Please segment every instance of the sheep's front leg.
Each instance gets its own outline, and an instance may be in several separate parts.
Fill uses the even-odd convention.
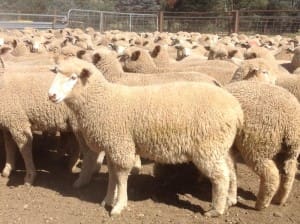
[[[116,215],[121,213],[121,212],[127,205],[128,198],[127,195],[127,186],[128,176],[130,172],[131,169],[118,169],[120,170],[116,170],[117,189],[117,199],[116,203],[113,207],[110,214],[112,215]]]
[[[113,165],[109,158],[107,158],[107,162],[109,177],[107,192],[105,198],[102,202],[101,205],[104,206],[110,206],[112,207],[117,198],[117,182],[116,173]]]
[[[9,177],[11,173],[11,171],[15,169],[15,155],[17,148],[17,147],[11,136],[9,132],[4,131],[3,134],[5,147],[6,157],[6,161],[5,166],[2,172],[2,176],[5,177]]]

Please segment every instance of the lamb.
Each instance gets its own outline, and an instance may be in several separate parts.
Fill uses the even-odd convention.
[[[229,82],[232,78],[234,72],[237,68],[237,66],[230,62],[219,60],[211,60],[201,63],[197,66],[184,67],[181,63],[180,66],[176,66],[161,68],[157,67],[149,54],[141,49],[132,52],[130,59],[128,55],[124,55],[124,57],[127,57],[124,64],[124,70],[128,72],[145,73],[151,73],[174,72],[185,72],[189,71],[194,72],[201,72],[211,76],[218,80],[221,84],[225,84]]]
[[[269,206],[273,197],[275,203],[281,204],[285,203],[291,190],[297,168],[297,158],[300,152],[300,105],[295,97],[291,93],[280,87],[261,82],[251,81],[242,81],[227,85],[226,89],[237,98],[241,105],[244,112],[244,124],[241,132],[237,133],[234,147],[239,151],[245,162],[260,178],[260,186],[255,207],[260,210]]]
[[[64,101],[75,114],[79,123],[79,128],[90,148],[97,152],[104,151],[108,159],[109,175],[108,191],[102,204],[112,206],[111,215],[119,214],[127,205],[127,184],[128,174],[134,163],[136,154],[158,162],[169,163],[179,163],[192,161],[202,173],[208,176],[213,184],[213,208],[204,214],[208,216],[217,216],[224,213],[227,201],[229,206],[236,203],[236,186],[233,168],[233,162],[229,154],[229,150],[239,129],[242,125],[243,119],[243,113],[237,100],[224,89],[216,86],[204,83],[180,82],[142,87],[130,87],[108,82],[94,65],[74,57],[57,63],[56,76],[49,90],[49,97],[52,102],[59,103]],[[98,116],[93,117],[96,111]]]

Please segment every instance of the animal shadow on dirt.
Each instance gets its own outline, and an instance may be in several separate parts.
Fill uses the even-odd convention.
[[[166,204],[196,212],[204,213],[204,209],[199,205],[191,202],[190,197],[199,199],[200,201],[211,202],[211,183],[205,178],[199,182],[195,176],[195,171],[192,175],[187,169],[183,173],[168,178],[161,179],[148,174],[130,175],[128,183],[128,198],[132,201],[141,201],[151,199],[157,202]],[[75,197],[81,200],[94,203],[100,203],[104,198],[106,193],[108,178],[107,172],[101,172],[96,174],[89,185],[79,189],[74,189],[72,185],[79,174],[71,174],[67,168],[67,157],[58,159],[55,151],[48,150],[34,149],[33,154],[36,167],[38,171],[34,186],[53,190],[66,197]],[[13,172],[7,182],[7,187],[23,185],[25,176],[24,163],[18,152],[17,154],[16,171]],[[251,192],[238,188],[238,195],[248,200],[256,200],[255,195]],[[2,169],[4,165],[4,159],[3,146],[0,149],[0,168]],[[238,202],[237,206],[246,209],[253,209]],[[147,169],[152,169],[152,164],[146,160]]]

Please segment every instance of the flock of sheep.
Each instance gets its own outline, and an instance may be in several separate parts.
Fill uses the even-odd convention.
[[[236,157],[241,156],[243,160],[260,178],[260,185],[255,208],[261,211],[272,203],[285,204],[294,182],[300,148],[300,49],[300,37],[291,37],[257,35],[249,36],[234,33],[229,36],[183,32],[173,33],[134,33],[117,31],[97,32],[91,28],[84,30],[67,28],[62,30],[8,30],[0,32],[1,76],[0,127],[4,136],[6,163],[1,175],[7,178],[15,167],[15,154],[18,148],[24,160],[26,171],[25,184],[32,185],[37,175],[32,156],[32,144],[34,133],[60,134],[61,141],[70,143],[69,148],[61,147],[60,151],[70,156],[70,169],[75,172],[78,161],[82,158],[82,169],[73,187],[80,187],[89,183],[94,173],[98,170],[105,156],[109,172],[108,191],[101,205],[112,206],[111,215],[119,214],[127,205],[127,184],[128,176],[132,170],[138,171],[142,166],[140,157],[152,160],[157,164],[178,164],[192,162],[202,174],[212,182],[212,205],[206,216],[215,217],[223,214],[231,206],[237,203]]]

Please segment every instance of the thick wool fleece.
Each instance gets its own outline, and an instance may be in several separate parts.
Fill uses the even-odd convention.
[[[129,72],[144,73],[152,73],[175,72],[200,72],[208,75],[213,77],[218,80],[222,84],[230,83],[229,82],[232,78],[234,72],[237,68],[237,66],[230,62],[219,60],[209,60],[204,62],[200,62],[198,66],[185,66],[181,63],[178,63],[178,66],[163,67],[161,68],[156,66],[151,57],[146,51],[142,50],[138,50],[133,52],[129,60],[126,61],[124,65],[124,70]]]
[[[217,80],[212,77],[202,73],[198,72],[177,72],[155,73],[136,73],[124,72],[121,65],[117,59],[115,54],[113,52],[109,52],[102,50],[94,52],[93,57],[93,62],[96,66],[103,74],[105,78],[109,81],[130,86],[159,84],[177,81],[187,81],[206,82],[215,84],[220,85]],[[83,55],[80,56],[84,57]]]
[[[229,157],[229,151],[239,127],[241,127],[243,120],[243,113],[237,100],[223,88],[204,83],[184,82],[178,82],[162,85],[155,85],[143,87],[131,87],[109,83],[97,69],[92,64],[75,58],[64,61],[58,65],[58,70],[67,77],[71,74],[82,74],[82,71],[89,71],[89,77],[82,76],[65,100],[67,104],[76,114],[80,129],[91,149],[98,151],[104,150],[108,159],[110,176],[108,191],[104,203],[113,206],[112,214],[119,214],[127,204],[127,180],[128,174],[134,163],[136,154],[161,163],[180,163],[192,161],[202,173],[208,176],[213,184],[213,208],[207,215],[219,215],[224,213],[227,199],[235,203],[236,199],[235,190],[231,188],[236,185],[231,183],[232,166]],[[116,197],[116,204],[112,203]]]
[[[54,134],[57,131],[68,132],[77,129],[77,123],[72,117],[72,112],[63,104],[55,106],[48,100],[47,91],[54,77],[52,72],[40,74],[35,72],[29,73],[18,73],[4,74],[1,78],[3,83],[4,83],[0,90],[0,93],[3,98],[0,102],[0,128],[7,132],[5,140],[7,142],[6,146],[6,164],[4,169],[2,175],[9,176],[11,171],[14,167],[14,145],[10,144],[12,139],[18,147],[23,157],[25,163],[26,171],[25,184],[32,184],[35,178],[36,174],[32,156],[32,131],[46,131]]]
[[[294,180],[296,169],[297,160],[300,150],[300,105],[297,100],[293,95],[283,88],[265,83],[252,81],[242,81],[227,85],[226,89],[238,99],[244,112],[244,125],[241,132],[236,135],[235,146],[241,154],[247,164],[260,178],[260,186],[256,204],[256,209],[262,209],[269,206],[272,199],[276,192],[275,202],[282,204],[286,202]]]

